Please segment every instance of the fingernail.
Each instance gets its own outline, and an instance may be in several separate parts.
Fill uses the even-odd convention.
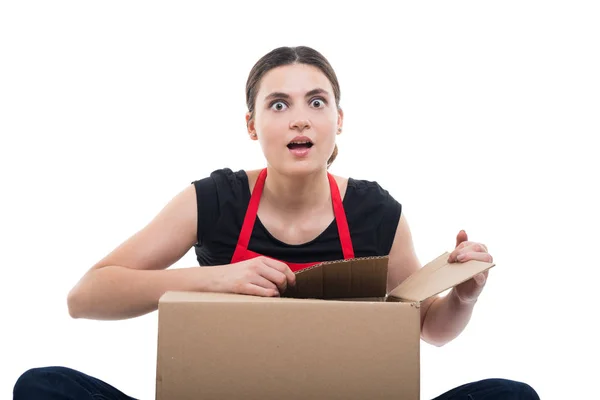
[[[457,260],[459,261],[462,261],[466,256],[465,254],[460,254],[457,256]]]

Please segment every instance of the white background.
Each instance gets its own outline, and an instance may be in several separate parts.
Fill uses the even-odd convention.
[[[422,399],[427,399],[466,382],[493,376],[525,381],[535,387],[542,399],[596,398],[598,347],[596,281],[598,277],[599,164],[596,137],[600,131],[600,12],[592,1],[417,2],[395,4],[371,1],[357,5],[325,2],[248,2],[244,4],[151,1],[59,2],[5,1],[0,7],[0,196],[1,301],[2,307],[0,397],[9,398],[18,375],[33,366],[64,365],[97,376],[135,397],[150,400],[154,395],[157,314],[117,323],[70,319],[66,308],[66,293],[90,266],[150,220],[181,188],[219,168],[257,168],[265,165],[259,145],[246,138],[244,84],[252,65],[265,53],[281,45],[309,45],[322,52],[332,63],[340,79],[345,117],[344,133],[338,138],[340,153],[330,172],[378,182],[403,204],[422,263],[453,247],[459,229],[488,246],[497,263],[469,326],[460,337],[441,349],[422,344]],[[192,250],[175,267],[197,265]]]

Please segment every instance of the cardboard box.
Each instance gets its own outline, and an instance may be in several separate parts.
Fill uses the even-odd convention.
[[[388,257],[366,258],[324,263],[297,273],[297,285],[278,298],[214,293],[168,292],[159,301],[159,317],[156,392],[157,400],[216,399],[394,399],[417,400],[420,394],[420,303],[494,266],[494,264],[475,261],[447,264],[449,253],[445,253],[412,275],[390,293],[386,294]]]

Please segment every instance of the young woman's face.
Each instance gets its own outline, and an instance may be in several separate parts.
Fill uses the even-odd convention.
[[[313,172],[326,167],[327,162],[334,149],[336,133],[342,125],[342,111],[338,111],[332,87],[328,79],[318,68],[303,64],[293,64],[272,69],[262,77],[255,105],[255,117],[248,125],[250,134],[255,133],[258,140],[269,165],[284,174],[303,174]]]

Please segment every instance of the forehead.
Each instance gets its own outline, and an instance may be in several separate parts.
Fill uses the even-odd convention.
[[[273,92],[282,92],[292,95],[303,95],[307,92],[316,88],[321,88],[333,95],[332,87],[326,75],[318,68],[311,65],[301,64],[295,64],[277,67],[267,72],[262,78],[258,94],[258,99],[262,99],[269,94]]]

